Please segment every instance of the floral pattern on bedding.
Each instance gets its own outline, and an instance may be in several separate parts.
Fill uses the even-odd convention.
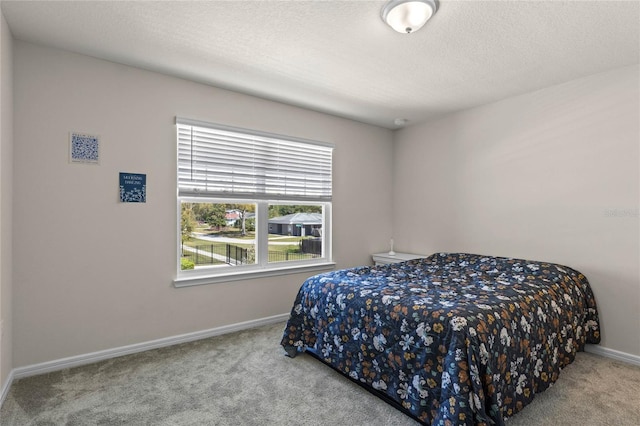
[[[387,265],[347,269],[317,275],[306,280],[298,293],[281,343],[290,356],[308,350],[329,365],[365,386],[390,398],[407,413],[425,424],[440,425],[503,425],[505,419],[517,413],[539,393],[556,381],[562,368],[571,363],[586,343],[599,343],[599,321],[594,297],[585,275],[568,267],[551,263],[459,253],[437,253],[427,258]]]

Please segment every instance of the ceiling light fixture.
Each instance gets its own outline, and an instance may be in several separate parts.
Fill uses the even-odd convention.
[[[402,33],[411,33],[420,29],[435,13],[437,9],[437,5],[436,0],[390,0],[382,9],[381,14],[382,20],[388,24],[392,28],[396,31]]]

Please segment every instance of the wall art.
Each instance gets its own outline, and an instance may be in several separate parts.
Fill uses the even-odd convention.
[[[72,132],[70,134],[69,161],[73,163],[99,164],[100,144],[100,137],[96,135],[91,135],[82,133]]]
[[[146,203],[146,174],[129,173],[121,172],[119,174],[119,185],[120,201],[128,203]]]

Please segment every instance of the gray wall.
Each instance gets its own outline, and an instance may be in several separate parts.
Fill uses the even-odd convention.
[[[12,207],[13,181],[12,176],[13,166],[12,162],[13,148],[13,40],[4,16],[0,14],[0,393],[13,367],[12,354],[13,349],[12,340],[12,293],[13,279],[12,274],[13,268],[12,261]]]
[[[391,231],[392,133],[388,130],[100,60],[17,41],[14,46],[15,84],[14,255],[14,368],[289,312],[296,293],[306,275],[302,274],[176,289],[172,286],[177,254],[176,157],[175,115],[183,117],[334,143],[334,183],[333,234],[334,257],[339,268],[370,263],[370,254],[386,246]],[[70,130],[101,135],[101,165],[68,164],[68,139]],[[118,172],[147,173],[147,204],[122,204],[118,202]],[[383,230],[365,233],[362,229]]]
[[[6,24],[2,22],[1,196],[0,208],[2,231],[0,310],[7,332],[0,343],[3,382],[9,369],[288,312],[304,274],[177,289],[171,287],[176,256],[175,147],[174,116],[180,116],[335,143],[333,228],[334,255],[338,268],[370,263],[370,253],[387,250],[390,237],[395,237],[397,250],[428,254],[437,251],[464,251],[547,260],[566,264],[585,272],[594,288],[602,316],[603,346],[639,356],[640,297],[638,201],[639,186],[638,66],[617,70],[455,114],[392,134],[387,130],[88,57],[17,41],[12,47]],[[102,161],[99,166],[68,164],[68,135],[71,130],[101,135]],[[119,171],[147,173],[149,199],[144,206],[117,202],[117,180]]]
[[[578,80],[488,105],[449,115],[439,120],[405,129],[395,134],[394,191],[394,234],[398,249],[419,253],[458,251],[552,261],[570,266],[583,272],[591,282],[600,310],[603,334],[602,347],[640,356],[639,198],[639,68],[632,66]]]

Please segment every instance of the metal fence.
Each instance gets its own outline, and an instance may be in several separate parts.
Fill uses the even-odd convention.
[[[250,262],[252,263],[254,259],[248,259],[248,249],[232,244],[218,242],[220,243],[200,244],[191,246],[183,244],[182,249],[182,256],[194,262],[195,265],[213,265],[217,264],[240,265]],[[322,252],[321,239],[305,239],[300,242],[300,252],[276,251],[268,251],[269,262],[283,262],[288,261],[312,259],[320,257]]]
[[[269,251],[269,262],[279,262],[295,260],[301,260],[312,259],[320,256],[315,254],[309,253],[296,253],[277,251]]]
[[[248,249],[226,243],[212,243],[210,244],[201,244],[193,246],[183,245],[182,250],[183,257],[190,259],[195,265],[220,264],[239,265],[247,262],[247,255]]]
[[[240,264],[247,264],[247,257],[248,249],[233,245],[227,243],[226,250],[226,263],[229,264],[239,265]]]

